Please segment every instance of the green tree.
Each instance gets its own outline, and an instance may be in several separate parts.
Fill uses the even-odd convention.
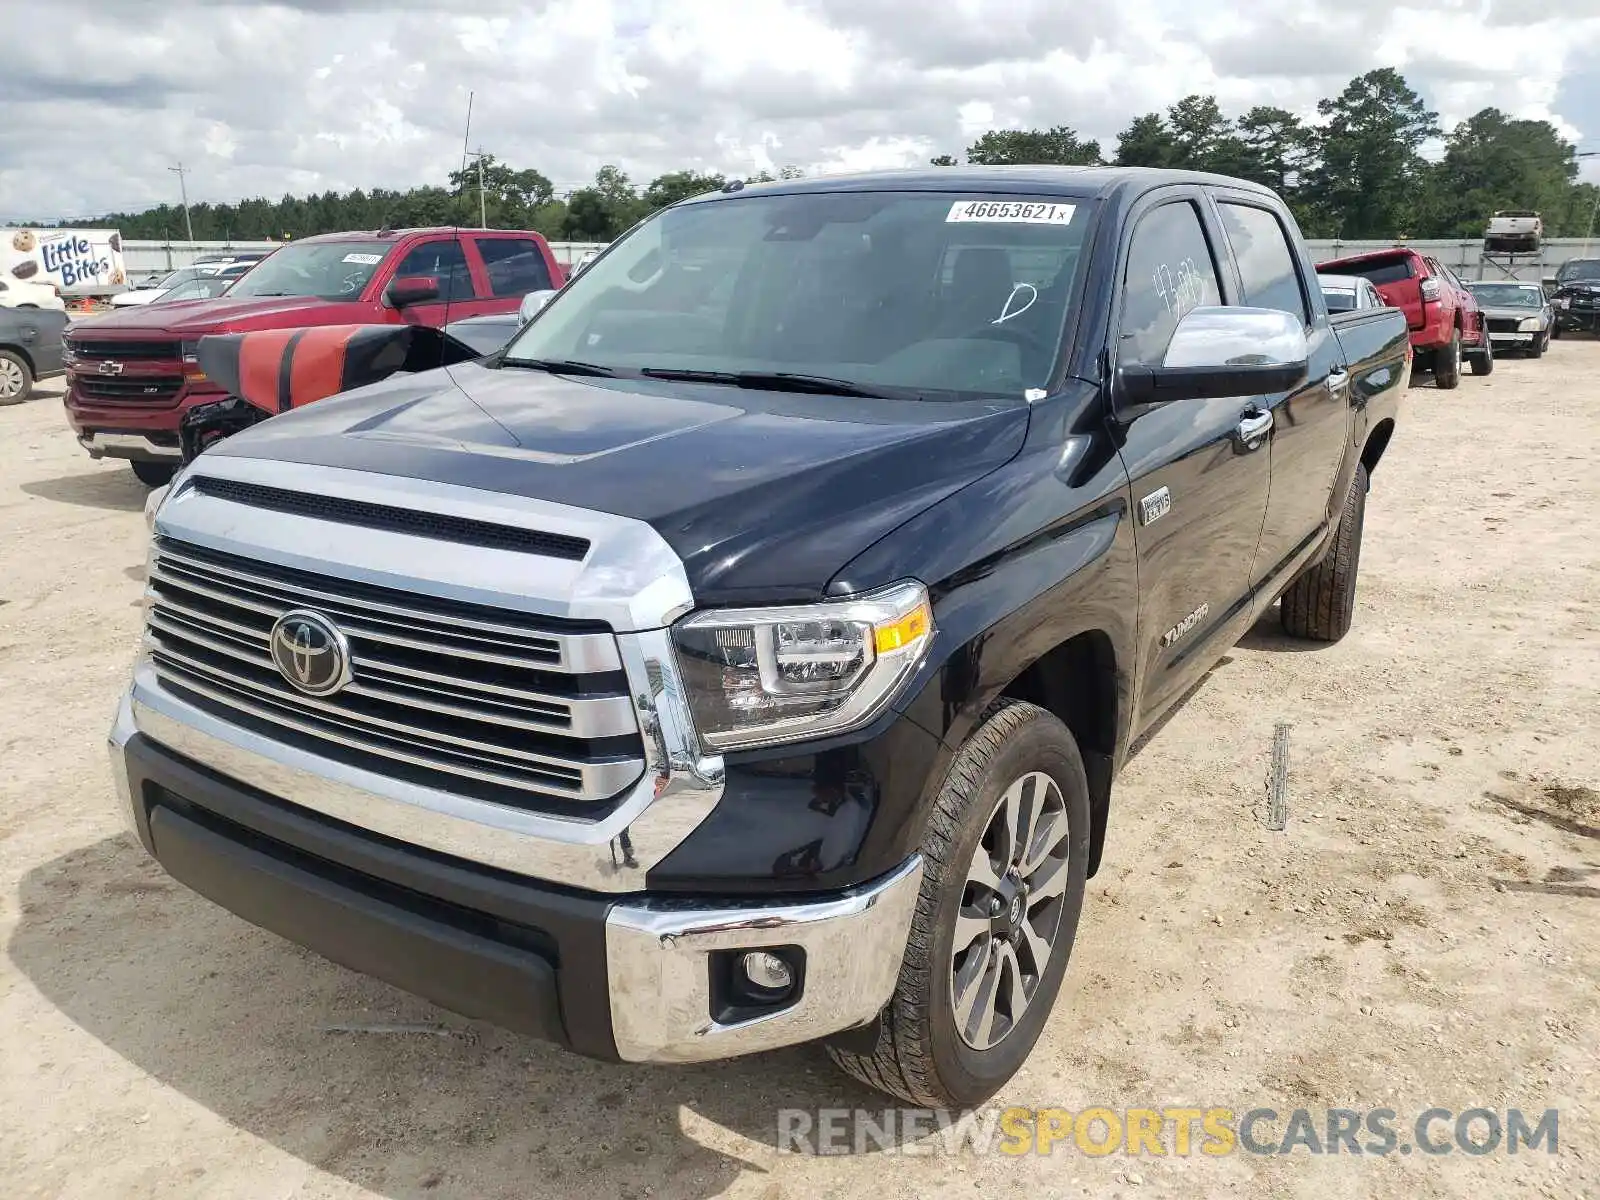
[[[930,160],[930,165],[937,167],[954,167],[959,165],[958,161],[954,156],[947,154],[942,154]]]
[[[1315,162],[1316,144],[1315,134],[1294,114],[1278,107],[1262,105],[1250,109],[1237,123],[1238,136],[1244,150],[1241,175],[1269,187],[1286,197],[1293,197],[1301,184],[1303,173]]]
[[[1118,137],[1117,166],[1170,167],[1175,160],[1175,146],[1172,133],[1161,114],[1152,112],[1136,118]]]
[[[1427,231],[1435,236],[1480,237],[1492,212],[1505,209],[1530,209],[1542,213],[1550,236],[1583,236],[1582,228],[1572,228],[1569,202],[1579,170],[1575,147],[1561,138],[1557,129],[1547,121],[1513,119],[1497,108],[1485,108],[1454,128],[1448,137],[1444,159],[1433,169]]]
[[[1195,170],[1210,171],[1237,176],[1246,162],[1246,149],[1236,133],[1232,121],[1223,115],[1215,96],[1192,94],[1168,108],[1166,126],[1170,133],[1173,165]]]
[[[683,170],[662,175],[653,180],[644,192],[643,201],[653,211],[691,197],[718,190],[727,182],[723,174],[704,174],[690,170]]]
[[[1080,139],[1075,131],[1065,126],[1057,126],[1047,130],[1006,130],[986,132],[966,150],[968,163],[983,165],[1093,165],[1102,162],[1099,141]]]
[[[1349,239],[1415,236],[1415,221],[1427,208],[1423,192],[1430,174],[1419,152],[1422,143],[1439,132],[1437,116],[1394,68],[1379,68],[1352,80],[1339,96],[1319,101],[1318,112],[1326,119],[1319,136],[1320,163],[1310,173],[1310,184],[1317,196],[1319,207],[1331,216],[1334,235]]]

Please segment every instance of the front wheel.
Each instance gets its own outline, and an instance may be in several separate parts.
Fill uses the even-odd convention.
[[[876,1043],[869,1053],[829,1046],[834,1061],[857,1080],[914,1105],[965,1109],[985,1101],[1017,1072],[1035,1046],[1057,996],[1074,940],[1086,887],[1091,809],[1083,762],[1072,735],[1056,717],[1035,705],[1007,699],[999,703],[959,752],[947,773],[923,839],[924,875],[896,991],[880,1019]]]
[[[1462,354],[1460,329],[1454,329],[1449,342],[1434,351],[1434,375],[1436,386],[1441,389],[1448,390],[1457,388],[1461,380],[1461,364]]]
[[[129,465],[140,482],[153,489],[170,483],[178,468],[172,464],[159,462],[132,460]]]
[[[1494,355],[1491,341],[1486,336],[1481,349],[1473,353],[1470,358],[1471,373],[1476,376],[1486,376],[1492,374],[1494,367]]]
[[[1550,334],[1548,333],[1536,334],[1529,346],[1528,357],[1536,359],[1542,357],[1548,346]]]

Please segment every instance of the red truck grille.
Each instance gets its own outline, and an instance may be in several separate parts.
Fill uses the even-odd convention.
[[[125,341],[82,338],[68,338],[68,347],[73,354],[81,358],[108,359],[120,361],[180,360],[180,347],[177,341],[157,341],[133,340]]]
[[[79,374],[75,380],[77,389],[82,397],[96,401],[118,403],[154,403],[171,401],[183,386],[182,376],[138,376],[122,377]]]

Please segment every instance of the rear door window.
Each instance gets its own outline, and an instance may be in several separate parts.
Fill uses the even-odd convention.
[[[510,238],[477,238],[476,243],[486,268],[492,295],[498,298],[519,298],[531,292],[551,289],[553,285],[543,254],[538,243],[532,239]]]
[[[1239,268],[1245,303],[1250,306],[1278,310],[1296,316],[1304,323],[1309,321],[1309,311],[1301,283],[1297,262],[1286,232],[1275,214],[1264,208],[1222,201],[1218,206],[1224,230]]]

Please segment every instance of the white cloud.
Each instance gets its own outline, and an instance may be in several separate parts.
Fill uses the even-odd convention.
[[[1195,91],[1214,92],[1229,112],[1268,102],[1307,114],[1354,75],[1380,65],[1399,66],[1448,126],[1490,103],[1519,116],[1549,119],[1589,150],[1600,146],[1600,0],[1567,0],[1547,8],[1500,0],[1284,0],[1223,10],[1188,0],[943,0],[613,0],[277,0],[6,0],[8,26],[37,32],[11,41],[0,85],[0,217],[86,215],[172,200],[174,178],[163,168],[183,160],[191,198],[221,200],[298,191],[440,182],[459,162],[468,91],[475,92],[472,141],[517,166],[536,166],[564,188],[583,185],[603,162],[620,163],[638,183],[678,167],[746,172],[789,164],[825,171],[917,164],[938,153],[960,153],[984,128],[1067,123],[1109,150],[1130,119]]]

